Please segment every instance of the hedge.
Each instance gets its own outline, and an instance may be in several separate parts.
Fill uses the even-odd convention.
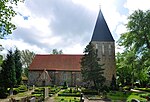
[[[80,97],[80,93],[61,93],[57,95],[60,96],[67,96],[76,97]]]

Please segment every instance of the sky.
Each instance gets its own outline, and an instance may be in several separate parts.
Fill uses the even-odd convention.
[[[20,3],[16,6],[14,6],[14,10],[18,13],[11,21],[16,25],[17,29],[11,35],[7,36],[3,39],[0,39],[0,43],[5,49],[0,53],[7,53],[7,50],[17,47],[19,50],[23,50],[27,49],[36,53],[37,54],[47,54],[52,53],[52,49],[62,50],[64,54],[82,54],[86,45],[90,42],[98,14],[100,8],[102,12],[116,43],[119,38],[121,34],[127,31],[125,25],[128,22],[127,17],[131,14],[136,10],[140,9],[142,10],[146,10],[150,9],[150,0],[25,0],[25,3]],[[116,44],[116,52],[121,52],[123,49]]]

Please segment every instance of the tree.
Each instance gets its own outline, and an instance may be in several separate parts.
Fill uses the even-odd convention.
[[[16,86],[16,76],[15,67],[14,56],[12,50],[9,50],[6,58],[3,62],[2,66],[1,75],[2,76],[1,79],[2,80],[1,83],[2,87],[3,87],[7,88],[5,89],[10,88],[10,94],[12,94],[12,91],[15,84]]]
[[[124,47],[128,48],[132,46],[134,49],[135,47],[135,49],[137,53],[143,51],[144,51],[148,49],[150,50],[150,24],[149,26],[150,22],[150,10],[148,10],[145,12],[142,11],[142,10],[138,10],[136,11],[128,17],[129,21],[127,24],[127,26],[126,26],[128,30],[128,32],[123,34],[122,35],[119,41],[119,44],[124,46]]]
[[[14,53],[15,69],[16,73],[17,86],[18,85],[21,83],[22,77],[21,78],[22,72],[22,67],[21,58],[20,51],[16,48],[15,52]]]
[[[92,43],[89,43],[89,45],[87,45],[85,49],[83,58],[81,60],[81,70],[82,76],[84,81],[86,82],[88,81],[93,82],[95,88],[98,89],[102,87],[105,80],[104,76],[103,75],[103,70],[105,69],[102,69],[102,65],[101,65],[98,63],[99,59],[97,56],[96,49],[95,51],[94,47]]]
[[[21,61],[24,68],[24,72],[27,77],[28,77],[28,69],[30,65],[31,64],[33,59],[35,55],[35,53],[28,50],[23,50],[19,53],[21,53]]]
[[[4,36],[12,33],[12,30],[16,29],[15,25],[11,22],[11,20],[16,14],[16,12],[14,10],[12,5],[17,5],[17,3],[22,1],[24,0],[0,0],[0,38],[1,40]]]
[[[63,54],[63,51],[61,50],[58,51],[57,49],[53,49],[52,52],[52,54]]]
[[[126,68],[131,70],[132,74],[132,84],[133,86],[133,81],[137,80],[143,83],[144,82],[147,80],[145,73],[148,72],[150,64],[150,29],[150,10],[145,11],[145,12],[141,10],[137,10],[129,16],[128,19],[129,20],[126,26],[127,28],[127,32],[122,34],[119,40],[118,41],[119,45],[124,47],[125,49],[123,53],[124,58],[122,62],[119,62],[121,66],[125,66],[121,68],[125,69]],[[144,75],[144,78],[141,77],[141,75]]]
[[[21,61],[23,65],[25,68],[29,68],[30,64],[31,64],[34,57],[35,57],[35,53],[28,50],[22,50],[21,53]]]

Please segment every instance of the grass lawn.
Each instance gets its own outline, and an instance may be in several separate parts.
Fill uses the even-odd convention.
[[[131,102],[131,99],[137,99],[141,102],[145,102],[148,100],[139,96],[141,95],[139,94],[144,94],[142,93],[129,92],[123,93],[125,92],[109,92],[111,93],[107,93],[109,94],[107,95],[109,99],[110,99],[114,102],[117,100],[125,101],[130,102]]]
[[[80,102],[80,101],[79,97],[68,97],[58,96],[54,98],[56,102]]]
[[[142,93],[136,93],[134,92],[127,98],[127,102],[128,102],[132,101],[130,100],[134,98],[139,100],[141,102],[147,102],[147,99],[140,97],[140,94]]]

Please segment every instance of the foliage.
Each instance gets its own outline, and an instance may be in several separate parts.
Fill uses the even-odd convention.
[[[3,60],[3,56],[1,54],[0,56],[0,66],[2,64]]]
[[[28,69],[30,65],[31,64],[33,59],[35,55],[35,53],[28,50],[23,50],[19,53],[21,53],[21,61],[24,68],[24,72],[27,77],[28,77]]]
[[[67,81],[64,81],[64,84],[62,89],[67,89],[68,88]]]
[[[24,67],[25,68],[29,68],[29,66],[32,62],[33,59],[35,55],[35,53],[28,50],[22,50],[21,53],[21,61]]]
[[[15,52],[14,53],[14,57],[15,67],[16,75],[17,85],[19,85],[21,83],[22,77],[21,78],[22,70],[22,65],[21,60],[20,51],[16,48]]]
[[[8,51],[8,53],[6,59],[3,61],[1,73],[2,77],[2,82],[5,87],[14,87],[12,86],[16,85],[16,76],[15,67],[14,56],[12,50]]]
[[[113,75],[111,83],[111,86],[110,86],[112,90],[116,90],[117,89],[116,80],[115,76]]]
[[[59,97],[55,97],[55,102],[80,102],[79,97],[65,97],[59,96],[61,97],[57,96]]]
[[[6,98],[8,96],[7,92],[7,88],[1,86],[0,89],[0,98]]]
[[[124,46],[124,47],[128,48],[132,47],[135,48],[136,52],[139,53],[146,51],[148,48],[150,51],[150,28],[149,30],[150,26],[149,24],[150,22],[150,10],[148,10],[145,12],[144,12],[141,10],[136,10],[135,12],[131,14],[128,18],[129,21],[127,25],[128,32],[123,34],[122,35],[119,41],[119,44]]]
[[[22,69],[22,65],[20,61],[20,56],[19,51],[17,48],[13,54],[12,50],[9,50],[5,60],[3,62],[1,66],[2,66],[2,69],[0,73],[0,87],[4,87],[4,89],[10,88],[10,93],[12,92],[13,88],[15,85],[19,85],[22,79],[21,77]]]
[[[98,95],[98,91],[97,90],[89,89],[83,89],[82,92],[84,95]]]
[[[58,51],[57,49],[53,49],[52,52],[52,54],[63,54],[63,51],[61,50]]]
[[[135,81],[140,81],[140,85],[145,86],[146,86],[145,83],[148,83],[148,75],[146,74],[150,69],[150,33],[150,24],[149,26],[150,20],[150,10],[145,11],[145,12],[141,10],[137,10],[129,16],[128,19],[129,20],[126,26],[128,31],[126,33],[122,34],[118,42],[120,46],[124,46],[125,49],[123,53],[121,54],[117,54],[117,74],[119,77],[119,82],[122,84],[132,83],[132,86]],[[130,79],[132,80],[127,80]]]
[[[12,33],[12,30],[16,29],[15,25],[11,22],[12,18],[16,15],[16,13],[13,8],[13,5],[17,5],[18,1],[19,2],[24,0],[0,0],[0,38],[3,38],[4,36]]]
[[[98,61],[99,61],[99,57],[98,59],[96,51],[94,48],[94,47],[92,43],[88,43],[90,44],[86,46],[84,53],[85,53],[81,60],[81,70],[82,76],[84,81],[86,82],[88,81],[93,82],[94,85],[97,90],[98,88],[102,87],[103,83],[104,83],[105,79],[103,75],[103,72],[102,65],[100,65]]]

